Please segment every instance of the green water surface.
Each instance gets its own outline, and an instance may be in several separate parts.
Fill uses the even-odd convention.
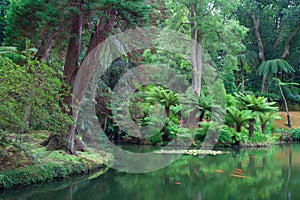
[[[185,155],[169,166],[160,170],[148,173],[136,174],[121,172],[111,169],[103,175],[97,178],[91,179],[84,177],[48,184],[33,186],[0,194],[0,199],[57,200],[219,200],[226,199],[230,200],[251,199],[300,199],[300,143],[291,145],[277,146],[266,149],[244,150],[232,150],[228,149],[229,153],[221,155],[210,155],[203,158],[191,155]]]

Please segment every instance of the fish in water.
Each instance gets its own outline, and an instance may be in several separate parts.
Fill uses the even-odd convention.
[[[248,178],[250,177],[246,176],[235,174],[230,174],[231,176],[239,178]]]
[[[243,170],[239,168],[236,168],[235,172],[234,173],[234,174],[238,174],[239,175],[243,174]]]

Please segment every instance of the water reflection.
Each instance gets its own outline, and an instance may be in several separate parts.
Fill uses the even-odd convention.
[[[30,191],[21,191],[0,195],[0,198],[9,199],[53,200],[66,199],[71,200],[100,199],[117,200],[121,199],[148,200],[156,200],[160,199],[169,200],[180,199],[178,200],[233,199],[300,199],[300,193],[298,192],[300,181],[300,144],[273,147],[269,149],[232,151],[226,154],[201,158],[194,156],[184,156],[171,165],[158,171],[142,174],[132,174],[111,170],[102,176],[92,180],[84,179],[78,182],[71,182],[62,186],[53,187],[34,188]]]

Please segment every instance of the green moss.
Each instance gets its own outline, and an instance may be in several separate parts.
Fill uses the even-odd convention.
[[[60,160],[61,161],[51,162],[43,164],[38,163],[30,166],[23,167],[19,169],[13,170],[8,170],[1,172],[0,177],[0,188],[4,189],[14,187],[28,185],[32,184],[52,181],[56,179],[66,178],[67,177],[78,174],[82,174],[92,170],[96,168],[101,166],[99,165],[92,165],[91,163],[85,162],[64,161]]]
[[[46,151],[46,148],[39,145],[41,138],[46,138],[48,133],[40,133],[32,133],[23,135],[21,139],[30,138],[27,140],[23,140],[23,144],[26,149],[30,154],[32,158],[30,158],[23,157],[27,159],[28,164],[14,168],[10,168],[0,171],[0,190],[3,189],[13,188],[33,184],[48,182],[50,182],[54,180],[66,178],[74,175],[83,174],[96,169],[104,168],[103,163],[107,163],[108,160],[112,160],[112,156],[104,152],[95,152],[91,149],[88,148],[86,152],[77,152],[79,156],[70,155],[65,152],[61,150],[53,151]],[[44,136],[36,136],[40,134]],[[32,162],[33,157],[34,158],[34,162]]]

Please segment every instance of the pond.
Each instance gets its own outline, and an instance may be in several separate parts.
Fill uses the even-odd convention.
[[[111,169],[103,175],[93,179],[83,177],[60,182],[29,187],[7,193],[0,194],[0,199],[57,200],[129,200],[190,200],[253,199],[300,199],[300,144],[293,144],[291,145],[276,146],[267,149],[245,150],[228,150],[230,153],[219,155],[209,155],[203,158],[192,155],[185,155],[181,157],[175,162],[167,167],[160,170],[148,173],[138,174],[121,172]]]

